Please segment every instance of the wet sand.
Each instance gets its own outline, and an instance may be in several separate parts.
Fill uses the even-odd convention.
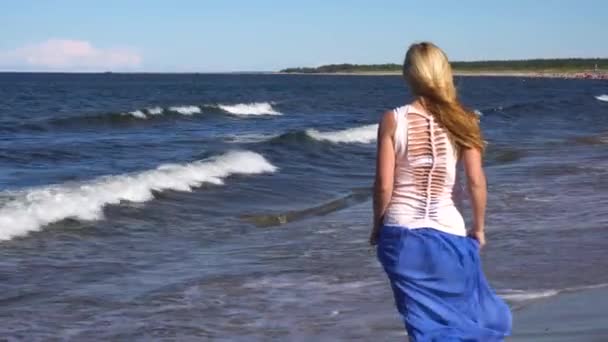
[[[525,308],[514,312],[513,335],[510,341],[531,342],[540,342],[549,341],[553,342],[570,341],[608,341],[608,287],[595,289],[572,293],[565,293],[530,305]]]

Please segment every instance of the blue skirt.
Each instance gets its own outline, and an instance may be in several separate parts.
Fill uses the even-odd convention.
[[[482,271],[478,242],[471,238],[454,235],[429,228],[411,229],[389,226],[382,226],[378,242],[378,257],[386,272],[390,281],[398,311],[403,318],[410,340],[419,342],[434,341],[501,341],[510,334],[512,317],[508,306],[491,289]]]

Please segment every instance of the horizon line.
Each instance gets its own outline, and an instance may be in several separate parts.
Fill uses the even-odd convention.
[[[334,62],[313,66],[303,66],[289,67],[273,70],[243,70],[221,71],[156,71],[150,70],[130,71],[124,70],[120,71],[106,70],[97,70],[93,71],[89,70],[10,70],[12,69],[4,70],[0,69],[0,73],[36,73],[59,74],[267,74],[280,73],[280,70],[302,68],[318,68],[323,66],[340,65],[351,65],[358,66],[363,65],[367,66],[388,65],[400,65],[401,63],[390,62],[380,63],[362,63],[340,62]],[[539,61],[544,60],[552,60],[556,61],[563,60],[597,60],[608,59],[608,57],[561,57],[557,58],[543,57],[542,58],[508,59],[490,59],[468,60],[458,60],[450,61],[450,63],[476,63],[499,62]]]

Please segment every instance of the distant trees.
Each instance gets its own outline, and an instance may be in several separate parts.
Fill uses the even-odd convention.
[[[500,61],[455,62],[451,63],[455,70],[469,71],[483,71],[487,70],[494,71],[583,71],[591,71],[595,69],[596,65],[598,69],[604,70],[608,70],[608,58],[595,58],[591,59],[579,58],[571,58],[567,59],[536,59],[522,60]]]
[[[475,61],[469,62],[457,61],[452,63],[453,68],[457,71],[467,72],[520,71],[524,72],[545,71],[573,72],[592,71],[596,69],[603,71],[608,70],[608,58],[570,58],[568,59],[545,59],[511,60]],[[288,73],[322,73],[389,72],[400,72],[402,68],[401,64],[388,63],[386,64],[333,64],[310,68],[312,67],[289,68],[281,70],[281,72]]]
[[[370,65],[348,64],[331,64],[329,65],[325,65],[314,68],[307,67],[295,68],[289,68],[281,70],[281,72],[290,73],[337,73],[360,72],[374,72],[397,71],[401,71],[401,65],[395,64],[374,64]]]

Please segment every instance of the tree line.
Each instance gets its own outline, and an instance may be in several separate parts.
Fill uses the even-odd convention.
[[[567,71],[578,72],[599,70],[600,71],[608,71],[608,58],[570,58],[566,59],[539,59],[517,60],[500,60],[478,61],[457,61],[451,63],[455,71],[491,71],[536,71],[540,72],[545,71]],[[336,64],[324,65],[317,67],[307,67],[287,68],[279,71],[285,73],[338,73],[361,72],[400,72],[402,69],[402,65],[393,63],[379,64],[352,64],[345,63],[341,64]]]

